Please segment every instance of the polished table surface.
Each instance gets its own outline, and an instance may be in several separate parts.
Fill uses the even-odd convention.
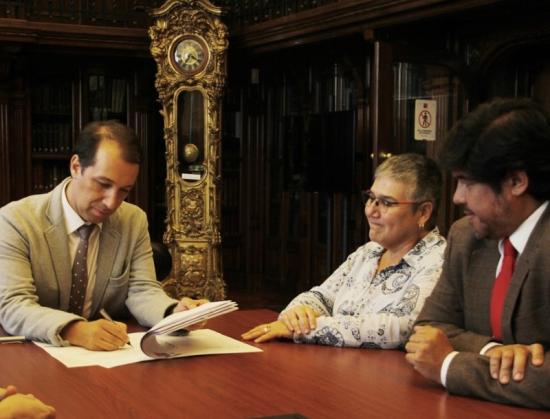
[[[23,392],[32,394],[57,408],[58,418],[255,418],[269,416],[299,414],[308,418],[523,418],[550,418],[549,412],[514,407],[450,395],[442,388],[424,379],[407,364],[403,352],[390,350],[344,349],[279,341],[258,345],[264,352],[257,353],[214,355],[145,362],[107,369],[100,367],[67,368],[32,343],[0,345],[1,385],[14,384]],[[274,320],[277,313],[267,310],[241,310],[210,320],[207,327],[238,339],[241,333],[257,324]]]

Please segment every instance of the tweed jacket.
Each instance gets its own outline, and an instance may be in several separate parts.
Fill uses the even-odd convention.
[[[432,294],[427,300],[417,320],[417,324],[431,324],[444,330],[453,346],[460,353],[451,361],[447,374],[446,386],[450,393],[477,397],[489,400],[529,407],[550,409],[550,352],[550,205],[540,218],[516,264],[504,305],[502,321],[504,344],[518,343],[523,344],[541,343],[546,351],[544,365],[539,367],[528,366],[524,380],[503,385],[490,377],[488,357],[479,354],[480,350],[491,341],[490,310],[491,293],[497,265],[500,257],[497,240],[477,239],[466,218],[458,220],[450,230],[442,275]]]
[[[30,339],[61,345],[69,344],[60,338],[59,333],[64,326],[80,317],[68,312],[71,283],[71,265],[61,195],[69,179],[65,179],[52,192],[27,197],[0,208],[0,322],[8,333],[25,336]],[[103,222],[99,240],[96,279],[92,300],[90,319],[97,318],[100,309],[104,308],[115,317],[129,311],[142,326],[150,326],[161,320],[167,308],[178,302],[167,296],[156,281],[146,215],[138,206],[123,202],[116,212]]]

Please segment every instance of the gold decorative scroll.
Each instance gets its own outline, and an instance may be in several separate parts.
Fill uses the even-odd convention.
[[[149,35],[152,40],[150,50],[157,64],[156,87],[162,107],[164,122],[164,139],[166,146],[167,177],[166,181],[167,213],[167,226],[163,240],[170,250],[173,261],[172,276],[163,282],[164,289],[178,299],[183,296],[202,297],[217,300],[225,298],[225,285],[222,278],[221,257],[219,171],[220,165],[221,101],[226,75],[226,52],[228,45],[228,34],[226,26],[220,20],[221,10],[206,0],[168,0],[159,8],[150,12],[155,22],[149,29]],[[202,91],[205,105],[204,155],[201,180],[189,181],[183,180],[178,167],[178,95],[185,91]],[[171,55],[175,44],[185,37],[200,41],[194,44],[205,46],[206,65],[198,67],[196,74],[186,73],[177,68]]]

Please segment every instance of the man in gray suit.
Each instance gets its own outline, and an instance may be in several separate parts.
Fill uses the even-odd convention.
[[[30,196],[0,208],[0,322],[7,332],[58,345],[77,345],[93,350],[114,350],[124,345],[128,340],[125,324],[98,318],[102,309],[114,316],[122,316],[127,310],[144,326],[151,326],[169,314],[199,305],[205,301],[185,298],[178,302],[167,295],[156,281],[146,215],[140,208],[124,201],[137,179],[141,157],[138,139],[129,128],[115,121],[91,122],[83,129],[70,162],[70,176],[49,193]],[[75,286],[77,275],[73,269],[77,253],[83,254],[85,268],[81,269],[83,289]],[[79,231],[84,225],[91,232],[85,248],[80,247]]]
[[[550,119],[543,109],[528,99],[498,99],[480,106],[461,120],[450,133],[442,153],[442,161],[451,171],[457,182],[453,203],[464,206],[466,216],[454,224],[450,231],[442,275],[432,294],[427,300],[408,343],[406,359],[421,374],[444,385],[450,393],[536,408],[550,409],[550,360],[546,359],[550,345],[550,213],[548,206],[550,187]]]

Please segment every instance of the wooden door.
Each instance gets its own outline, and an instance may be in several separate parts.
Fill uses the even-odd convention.
[[[461,79],[453,68],[439,62],[435,53],[428,62],[423,54],[415,54],[414,49],[403,49],[399,43],[382,42],[373,40],[372,85],[371,95],[372,99],[371,115],[373,130],[371,159],[373,172],[382,161],[391,155],[410,152],[423,154],[436,160],[446,133],[463,114],[466,108],[465,88]],[[453,183],[448,173],[444,173],[444,182],[442,186],[442,196],[438,216],[438,225],[442,233],[446,234],[450,225],[457,217],[456,210],[452,204]],[[431,125],[434,131],[432,140],[424,140],[417,135],[418,125],[417,102],[423,103],[427,101],[435,102],[435,111]]]

